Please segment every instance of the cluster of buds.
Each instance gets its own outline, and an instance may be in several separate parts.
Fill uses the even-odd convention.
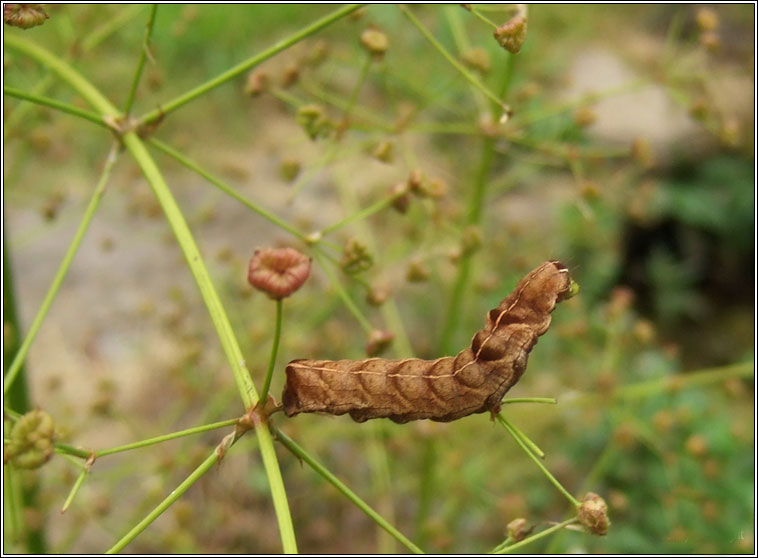
[[[393,207],[401,213],[405,213],[409,207],[412,194],[420,198],[426,198],[439,199],[445,196],[447,190],[447,186],[441,179],[427,179],[419,169],[411,172],[406,182],[397,184],[392,187],[391,194],[394,198]]]
[[[513,17],[504,24],[495,30],[494,36],[500,45],[512,54],[519,54],[527,35],[527,19],[525,9],[520,9],[518,14]]]
[[[4,448],[4,463],[10,462],[18,468],[27,469],[38,468],[50,459],[54,452],[54,423],[49,414],[40,410],[33,410],[20,417],[11,430],[9,439]]]
[[[296,116],[296,120],[300,126],[304,129],[310,138],[314,140],[320,137],[324,137],[328,136],[334,126],[323,107],[315,104],[307,104],[299,107]]]
[[[364,271],[370,268],[373,264],[373,258],[365,245],[355,238],[350,238],[346,243],[343,252],[343,256],[340,265],[345,273],[353,275]]]

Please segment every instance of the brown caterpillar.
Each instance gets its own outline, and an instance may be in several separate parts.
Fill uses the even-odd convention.
[[[283,408],[288,417],[303,412],[323,412],[336,415],[348,413],[357,422],[386,417],[398,423],[422,419],[447,422],[472,414],[488,411],[497,412],[505,393],[520,379],[526,368],[528,356],[540,336],[546,332],[551,322],[551,314],[557,303],[575,294],[579,290],[561,261],[548,261],[531,271],[499,305],[488,313],[485,327],[474,335],[471,345],[453,357],[445,357],[430,361],[414,358],[394,360],[378,358],[359,360],[294,360],[286,367],[286,382],[282,398]]]

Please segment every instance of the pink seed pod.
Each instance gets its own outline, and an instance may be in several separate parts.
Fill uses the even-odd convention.
[[[248,281],[255,288],[265,293],[271,298],[277,300],[283,299],[299,289],[309,276],[311,264],[311,259],[293,248],[267,248],[256,250],[250,261],[248,273]]]

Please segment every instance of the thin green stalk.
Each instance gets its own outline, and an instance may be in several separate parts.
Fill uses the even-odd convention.
[[[418,30],[422,33],[453,67],[467,79],[474,87],[480,91],[499,107],[505,110],[507,110],[502,101],[493,93],[478,79],[461,64],[455,57],[451,55],[431,33],[413,14],[407,7],[401,5],[400,8],[403,12],[411,21]]]
[[[190,428],[183,430],[159,436],[146,439],[136,442],[102,450],[96,451],[95,456],[99,458],[121,452],[146,447],[167,441],[217,429],[236,425],[237,419],[229,419],[227,420]]]
[[[158,5],[154,3],[151,7],[140,54],[136,70],[125,106],[124,115],[128,117],[134,102],[138,85],[141,77],[145,62],[149,54],[149,45]]]
[[[525,397],[521,398],[512,398],[506,399],[502,401],[503,404],[524,403],[538,403],[553,404],[557,404],[557,400],[555,398],[535,397]]]
[[[30,328],[5,377],[4,384],[4,395],[6,395],[21,370],[22,365],[51,305],[60,288],[77,251],[101,200],[113,166],[117,159],[117,150],[115,144],[107,156],[102,173],[72,241],[58,269],[51,285],[34,319]]]
[[[534,442],[524,433],[519,429],[512,423],[505,418],[502,414],[498,414],[498,420],[502,423],[507,423],[510,428],[520,439],[529,449],[534,454],[541,459],[544,459],[545,455],[544,453],[535,442]]]
[[[73,501],[74,498],[79,491],[85,479],[89,472],[88,468],[83,465],[82,470],[64,503],[61,509],[61,513],[65,513],[68,509]]]
[[[218,457],[214,449],[206,459],[175,489],[155,508],[142,520],[112,546],[106,553],[113,554],[121,551],[186,492],[193,485],[208,471],[218,462]]]
[[[220,179],[205,170],[196,163],[190,159],[158,139],[154,138],[149,138],[148,143],[175,159],[183,165],[192,170],[203,177],[226,194],[232,197],[247,207],[304,242],[308,242],[307,236],[286,222],[275,215],[239,193]]]
[[[612,393],[612,398],[622,400],[646,398],[654,394],[671,390],[702,385],[706,385],[716,382],[721,382],[730,377],[750,377],[754,375],[754,362],[748,361],[746,362],[706,369],[694,372],[689,372],[654,380],[632,384],[614,389]]]
[[[359,4],[352,4],[340,8],[332,13],[284,39],[256,55],[240,63],[216,77],[204,83],[184,94],[166,103],[160,105],[161,108],[154,110],[143,116],[140,120],[145,123],[151,122],[163,116],[172,112],[183,105],[201,96],[205,93],[224,83],[233,79],[247,70],[270,58],[351,13],[362,6]]]
[[[333,271],[329,263],[325,261],[324,256],[318,247],[315,247],[314,256],[326,274],[330,282],[343,302],[359,323],[366,333],[370,333],[374,329],[371,324],[352,299]]]
[[[547,536],[577,521],[577,517],[573,517],[566,520],[514,544],[507,546],[501,548],[495,552],[490,552],[494,554],[501,554],[510,553]]]
[[[504,417],[498,414],[498,418],[501,423],[525,452],[537,465],[540,469],[555,487],[577,508],[580,504],[561,484],[550,472],[540,460],[529,448]]]
[[[393,202],[405,193],[400,192],[380,200],[333,224],[321,230],[321,235],[323,236],[355,222],[360,221],[391,206]]]
[[[325,467],[318,462],[305,450],[280,430],[272,425],[271,428],[278,441],[298,458],[307,464],[318,474],[333,486],[375,522],[389,533],[399,542],[415,554],[423,554],[423,551],[388,522]]]
[[[474,15],[482,21],[495,29],[499,28],[498,27],[495,23],[485,16],[477,9],[473,6],[470,11]]]
[[[278,349],[280,342],[283,308],[283,301],[280,299],[276,299],[276,318],[274,334],[274,338],[272,344],[272,348],[267,372],[259,400],[265,405],[269,390],[275,366]]]
[[[4,86],[4,93],[9,96],[28,101],[70,114],[87,120],[106,128],[110,128],[100,115],[95,113],[51,98],[26,92],[9,86]]]

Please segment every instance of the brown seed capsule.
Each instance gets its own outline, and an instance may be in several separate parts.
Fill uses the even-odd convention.
[[[24,29],[28,29],[42,24],[50,17],[44,9],[42,4],[5,4],[3,7],[4,20],[6,24]]]
[[[311,259],[293,248],[268,248],[256,250],[249,264],[248,281],[255,288],[266,293],[270,298],[278,300],[287,297],[297,290],[309,276],[311,264]]]
[[[526,38],[527,30],[527,19],[521,15],[517,15],[500,27],[498,27],[494,33],[494,36],[500,45],[511,53],[515,54],[519,53]]]
[[[607,534],[610,523],[607,512],[608,508],[604,499],[595,493],[589,492],[584,497],[578,509],[578,519],[588,530],[592,534],[603,536]]]
[[[521,541],[533,531],[534,526],[529,527],[527,520],[524,518],[517,518],[508,523],[507,528],[507,534],[510,539],[515,542]]]

